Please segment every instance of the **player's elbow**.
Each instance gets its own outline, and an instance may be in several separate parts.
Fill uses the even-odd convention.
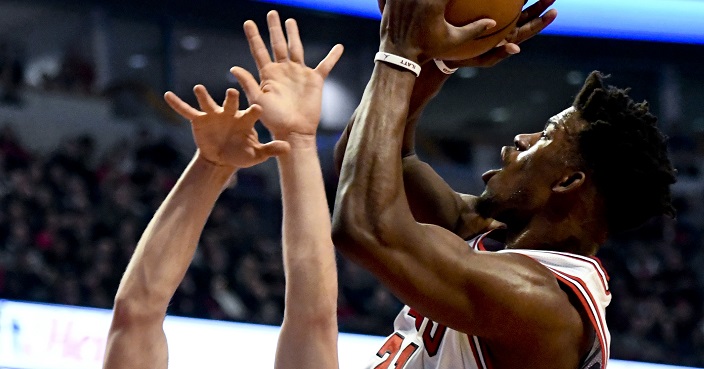
[[[119,291],[115,297],[113,311],[113,325],[118,327],[123,326],[146,325],[146,324],[155,323],[161,324],[166,314],[166,308],[160,304],[149,303],[149,299],[142,299]]]
[[[332,231],[332,238],[336,248],[346,256],[359,261],[371,255],[375,255],[383,250],[393,246],[394,233],[398,231],[393,225],[394,211],[388,209],[374,208],[364,205],[365,201],[356,201],[352,198],[339,198],[333,216]]]
[[[352,251],[358,250],[377,241],[374,232],[374,228],[373,219],[363,205],[356,201],[354,197],[347,194],[338,194],[339,196],[336,202],[332,222],[332,239],[334,244],[337,249],[346,254]]]

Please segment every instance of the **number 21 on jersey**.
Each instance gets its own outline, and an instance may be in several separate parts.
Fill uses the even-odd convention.
[[[413,341],[405,342],[405,337],[397,332],[388,338],[377,353],[378,358],[385,358],[385,360],[376,366],[374,369],[402,369],[408,360],[416,351],[420,346]]]

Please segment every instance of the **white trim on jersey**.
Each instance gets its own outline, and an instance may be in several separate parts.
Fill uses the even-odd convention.
[[[610,294],[608,287],[609,278],[602,266],[598,261],[593,258],[581,255],[569,253],[553,251],[545,250],[541,250],[538,252],[559,255],[584,261],[592,265],[597,272],[600,278],[606,294]]]
[[[591,320],[593,327],[597,333],[602,353],[602,364],[605,369],[610,355],[610,337],[604,316],[604,309],[610,299],[606,274],[599,263],[593,259],[579,255],[552,251],[538,250],[509,249],[498,252],[520,254],[529,257],[547,268],[562,282],[570,286],[579,297]],[[598,272],[592,276],[592,289],[597,288],[601,284],[603,294],[606,300],[601,302],[595,299],[586,281],[569,272],[571,270],[579,273],[580,266],[574,264],[574,261],[580,261],[583,266],[589,265],[590,269],[595,268]]]
[[[472,349],[472,352],[475,358],[479,365],[481,365],[481,369],[490,369],[484,356],[484,351],[478,337],[476,336],[467,336],[470,341],[470,345]]]
[[[610,355],[610,336],[604,315],[605,309],[611,298],[608,286],[609,277],[597,259],[586,256],[562,252],[545,250],[505,249],[496,252],[520,254],[529,257],[550,270],[560,282],[569,286],[580,300],[589,317],[596,332],[601,349],[602,363],[605,369]],[[488,233],[475,238],[471,245],[475,250],[484,251],[483,242]],[[598,301],[591,293],[595,293],[601,297]],[[591,281],[591,285],[585,279],[578,276],[583,276]],[[593,270],[590,272],[583,269]]]
[[[583,281],[576,277],[570,276],[567,274],[548,267],[552,272],[560,276],[565,280],[577,288],[584,298],[588,306],[584,306],[589,310],[591,322],[596,324],[595,330],[597,331],[602,348],[602,363],[604,363],[603,369],[605,369],[608,357],[610,356],[610,345],[605,333],[605,324],[600,312],[596,307],[596,303],[588,290],[584,288]]]

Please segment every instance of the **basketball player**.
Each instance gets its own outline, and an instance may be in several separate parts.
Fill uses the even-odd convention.
[[[599,73],[591,74],[571,107],[549,119],[542,132],[516,135],[513,145],[501,149],[502,167],[482,175],[487,187],[479,197],[456,194],[433,170],[414,155],[412,143],[415,123],[425,103],[438,91],[445,79],[431,59],[480,34],[494,22],[485,20],[458,29],[444,22],[443,15],[447,0],[388,0],[382,19],[380,51],[403,58],[401,65],[378,61],[350,128],[337,147],[345,151],[333,218],[333,239],[340,252],[370,270],[407,305],[395,320],[395,330],[380,348],[368,368],[424,369],[435,368],[494,368],[587,369],[607,367],[610,336],[603,316],[610,299],[607,275],[593,256],[610,235],[637,226],[656,214],[673,215],[669,187],[675,180],[663,138],[646,103],[635,103],[624,90],[605,86]],[[404,66],[419,63],[423,70],[419,78]],[[491,64],[499,58],[464,62],[477,65]],[[488,251],[490,244],[501,251]],[[488,231],[499,225],[504,229]]]
[[[194,138],[198,148],[195,156],[144,232],[120,284],[115,300],[114,312],[103,368],[167,368],[167,346],[162,324],[171,298],[187,270],[208,215],[221,191],[238,169],[252,166],[277,155],[283,195],[283,250],[286,279],[286,308],[276,356],[276,368],[296,368],[314,365],[323,368],[337,367],[337,326],[336,315],[337,279],[333,248],[330,236],[330,220],[317,153],[315,135],[320,113],[323,81],[342,54],[342,46],[336,46],[315,70],[304,66],[303,49],[295,21],[287,20],[288,46],[277,13],[271,12],[267,17],[275,61],[271,60],[255,24],[249,20],[244,26],[261,79],[261,87],[249,73],[240,68],[233,68],[252,105],[244,111],[238,110],[238,91],[229,88],[222,107],[216,104],[202,85],[194,88],[201,110],[194,109],[169,91],[164,97],[173,109],[192,123]],[[261,144],[253,127],[259,118],[274,135],[275,141]]]

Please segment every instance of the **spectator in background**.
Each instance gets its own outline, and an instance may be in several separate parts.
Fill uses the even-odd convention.
[[[81,137],[70,138],[53,152],[37,153],[27,150],[9,124],[0,128],[0,298],[57,303],[77,303],[84,306],[109,308],[122,272],[147,221],[186,165],[186,158],[173,155],[173,146],[160,138],[148,135],[130,142],[120,142],[98,159],[96,151],[84,150],[81,158],[76,158]],[[613,240],[598,254],[612,276],[611,283],[614,299],[607,313],[613,337],[612,354],[613,358],[704,367],[704,321],[701,300],[704,289],[704,252],[701,197],[678,197],[674,202],[679,214],[676,222],[653,221],[639,230]],[[280,225],[276,220],[280,205],[274,197],[251,197],[237,188],[223,194],[207,225],[209,237],[205,240],[168,310],[171,315],[280,324],[283,305],[282,272],[277,252]],[[389,334],[388,328],[400,305],[371,277],[358,267],[341,258],[339,317],[342,331],[381,335]],[[691,165],[703,156],[704,137],[699,136],[696,144],[681,148],[683,156],[674,166]],[[149,173],[137,168],[136,162],[145,148],[151,152],[164,150],[156,156],[171,158],[151,165]],[[257,234],[232,226],[245,223],[258,226]],[[704,190],[700,172],[694,180],[700,195]],[[215,269],[210,264],[215,254],[223,258]],[[75,200],[86,197],[91,201],[87,208]],[[227,306],[242,301],[243,311]],[[234,303],[220,297],[219,293],[230,294]]]
[[[12,48],[8,42],[4,41],[0,41],[0,103],[13,104],[18,104],[21,102],[20,89],[22,85],[24,73],[24,67],[16,51]]]
[[[146,174],[134,164],[142,147],[174,148],[157,137],[147,136],[138,143],[120,142],[98,161],[89,150],[78,166],[75,160],[68,160],[81,138],[75,137],[48,155],[32,153],[24,147],[10,127],[5,125],[0,131],[0,298],[57,303],[77,303],[84,306],[109,308],[120,278],[149,214],[154,212],[185,165],[182,157],[152,165],[152,172]],[[613,358],[696,366],[704,366],[704,323],[702,306],[704,247],[701,222],[704,210],[697,204],[678,197],[674,202],[678,212],[677,222],[654,221],[639,230],[612,240],[599,255],[612,277],[610,286],[615,296],[608,313],[613,339]],[[264,214],[276,214],[280,203],[272,199],[252,198],[237,189],[223,193],[207,225],[207,235],[169,309],[169,314],[205,318],[280,324],[283,305],[283,276],[277,251],[280,223]],[[375,279],[355,265],[340,259],[340,330],[368,334],[387,335],[389,326],[400,305]],[[90,206],[71,211],[77,200],[89,196]],[[257,233],[247,231],[248,225],[256,225]]]
[[[62,90],[87,94],[93,93],[94,85],[96,76],[94,64],[75,46],[71,46],[67,50],[61,65],[61,68],[55,82],[58,87]]]

